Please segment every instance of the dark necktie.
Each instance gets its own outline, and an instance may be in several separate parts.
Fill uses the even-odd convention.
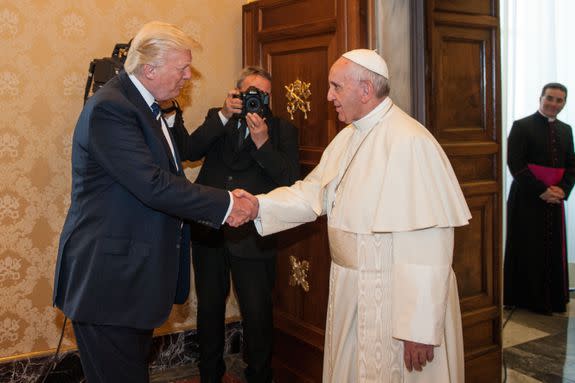
[[[152,111],[155,117],[157,118],[160,113],[161,110],[158,103],[154,102],[151,106]]]
[[[160,121],[161,124],[165,124],[165,127],[168,133],[169,137],[164,137],[170,140],[174,151],[173,153],[172,153],[170,149],[170,154],[173,154],[174,163],[177,172],[180,173],[181,169],[181,164],[176,144],[171,130],[167,125],[166,121]],[[157,119],[161,112],[161,108],[160,108],[158,103],[154,102],[151,106],[152,111]]]
[[[242,146],[246,137],[247,129],[247,123],[244,117],[240,120],[240,124],[238,130],[238,142],[237,146],[239,150]]]

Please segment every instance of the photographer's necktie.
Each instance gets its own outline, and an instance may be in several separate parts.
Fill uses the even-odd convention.
[[[246,137],[247,129],[247,121],[243,117],[241,120],[240,118],[240,123],[238,129],[238,146],[237,144],[238,149],[242,147],[243,144]]]

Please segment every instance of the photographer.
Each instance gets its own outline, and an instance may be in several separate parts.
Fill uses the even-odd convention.
[[[225,335],[225,314],[226,300],[230,290],[230,272],[232,277],[243,320],[244,347],[247,365],[245,373],[248,382],[272,382],[271,362],[273,325],[272,316],[272,290],[275,278],[275,242],[273,238],[261,238],[251,223],[237,228],[225,227],[214,229],[199,226],[192,229],[192,251],[198,307],[197,321],[200,347],[200,373],[202,382],[221,382],[226,367],[223,358]],[[176,138],[181,153],[199,152],[206,158],[195,183],[232,190],[241,187],[253,194],[265,193],[279,186],[290,185],[299,178],[298,141],[298,130],[288,122],[273,116],[269,107],[269,95],[271,91],[271,78],[268,72],[258,67],[247,67],[241,72],[236,89],[229,91],[223,107],[210,109],[204,122],[189,138],[184,134]]]

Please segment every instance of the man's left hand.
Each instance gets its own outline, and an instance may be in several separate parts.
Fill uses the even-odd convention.
[[[246,116],[246,120],[247,124],[252,140],[258,149],[269,139],[268,128],[266,121],[262,118],[256,113],[248,113]]]
[[[425,344],[408,341],[404,339],[404,360],[405,366],[410,373],[414,369],[417,371],[421,371],[427,362],[431,362],[434,357],[434,346]]]

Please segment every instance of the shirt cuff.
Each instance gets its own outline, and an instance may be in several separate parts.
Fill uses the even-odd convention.
[[[230,203],[226,213],[223,220],[221,224],[224,224],[226,221],[232,210],[234,202],[233,196],[231,192],[229,191],[228,191],[230,198]]]
[[[225,126],[229,120],[229,119],[225,117],[221,111],[222,110],[218,111],[218,114],[223,125]]]

